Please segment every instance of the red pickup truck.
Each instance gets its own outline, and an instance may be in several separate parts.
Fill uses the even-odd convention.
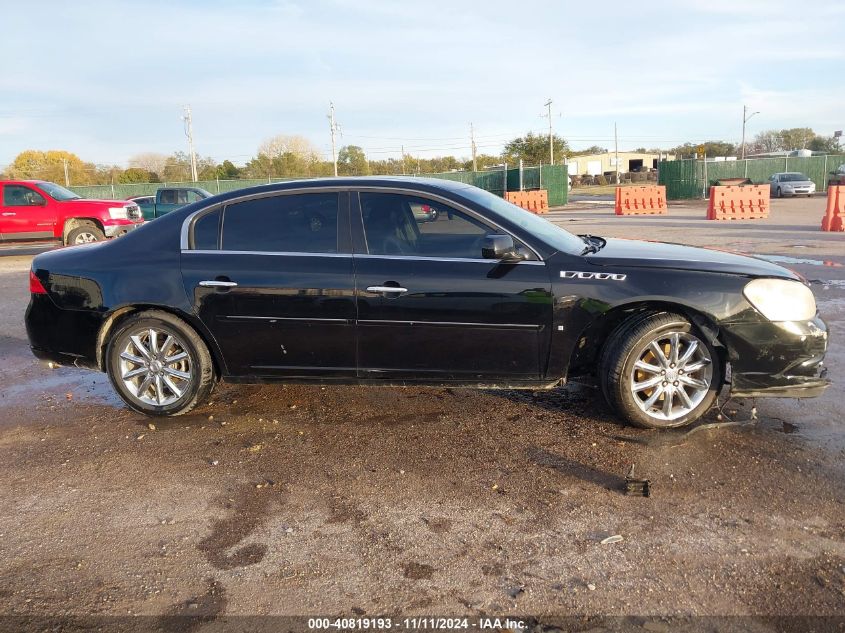
[[[129,201],[83,199],[72,191],[51,182],[28,180],[24,181],[0,181],[0,243],[21,240],[59,240],[66,245],[98,241],[122,235],[144,223],[140,208],[136,203]]]

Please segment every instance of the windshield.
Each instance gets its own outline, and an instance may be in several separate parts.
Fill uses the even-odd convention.
[[[537,236],[551,246],[562,251],[572,253],[580,253],[583,249],[585,244],[583,240],[550,222],[515,205],[494,194],[475,187],[460,190],[461,195],[491,210],[503,218],[515,224],[529,233]]]
[[[807,181],[811,180],[803,174],[799,173],[786,173],[781,175],[780,180],[782,182],[788,182]]]
[[[37,182],[39,188],[55,200],[60,201],[75,199],[82,197],[69,190],[54,183],[48,182]]]

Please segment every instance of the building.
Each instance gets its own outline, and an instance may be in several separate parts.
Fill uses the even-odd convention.
[[[616,173],[616,152],[605,152],[598,154],[575,156],[567,159],[568,172],[569,176],[578,175],[596,175]],[[660,160],[669,160],[674,159],[674,155],[631,152],[620,152],[618,153],[619,165],[619,172],[624,173],[657,167]]]

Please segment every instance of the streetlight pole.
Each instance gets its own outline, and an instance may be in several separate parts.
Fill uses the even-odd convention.
[[[748,107],[743,104],[743,117],[742,130],[741,153],[741,159],[744,160],[745,158],[745,141],[746,125],[747,121],[755,115],[761,113],[758,111],[752,112],[751,115],[747,114]]]

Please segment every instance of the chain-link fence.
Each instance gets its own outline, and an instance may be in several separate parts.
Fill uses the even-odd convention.
[[[747,178],[756,184],[766,184],[771,175],[780,172],[799,172],[804,174],[815,183],[818,191],[826,190],[830,171],[835,171],[840,165],[845,164],[845,155],[825,155],[823,156],[801,157],[790,156],[729,161],[707,161],[694,159],[663,161],[659,162],[659,183],[665,185],[667,190],[667,199],[686,199],[707,197],[710,186],[717,180],[725,178]]]
[[[477,172],[465,171],[428,174],[420,174],[421,177],[440,178],[464,183],[479,187],[502,197],[505,191],[529,190],[542,188],[548,190],[550,207],[567,204],[569,183],[566,165],[545,166],[529,167],[521,169],[501,169]],[[132,183],[69,187],[76,193],[86,198],[124,199],[135,196],[154,195],[159,188],[169,186],[202,188],[213,194],[264,184],[294,180],[298,178],[269,178],[264,179],[210,180],[194,182]]]

